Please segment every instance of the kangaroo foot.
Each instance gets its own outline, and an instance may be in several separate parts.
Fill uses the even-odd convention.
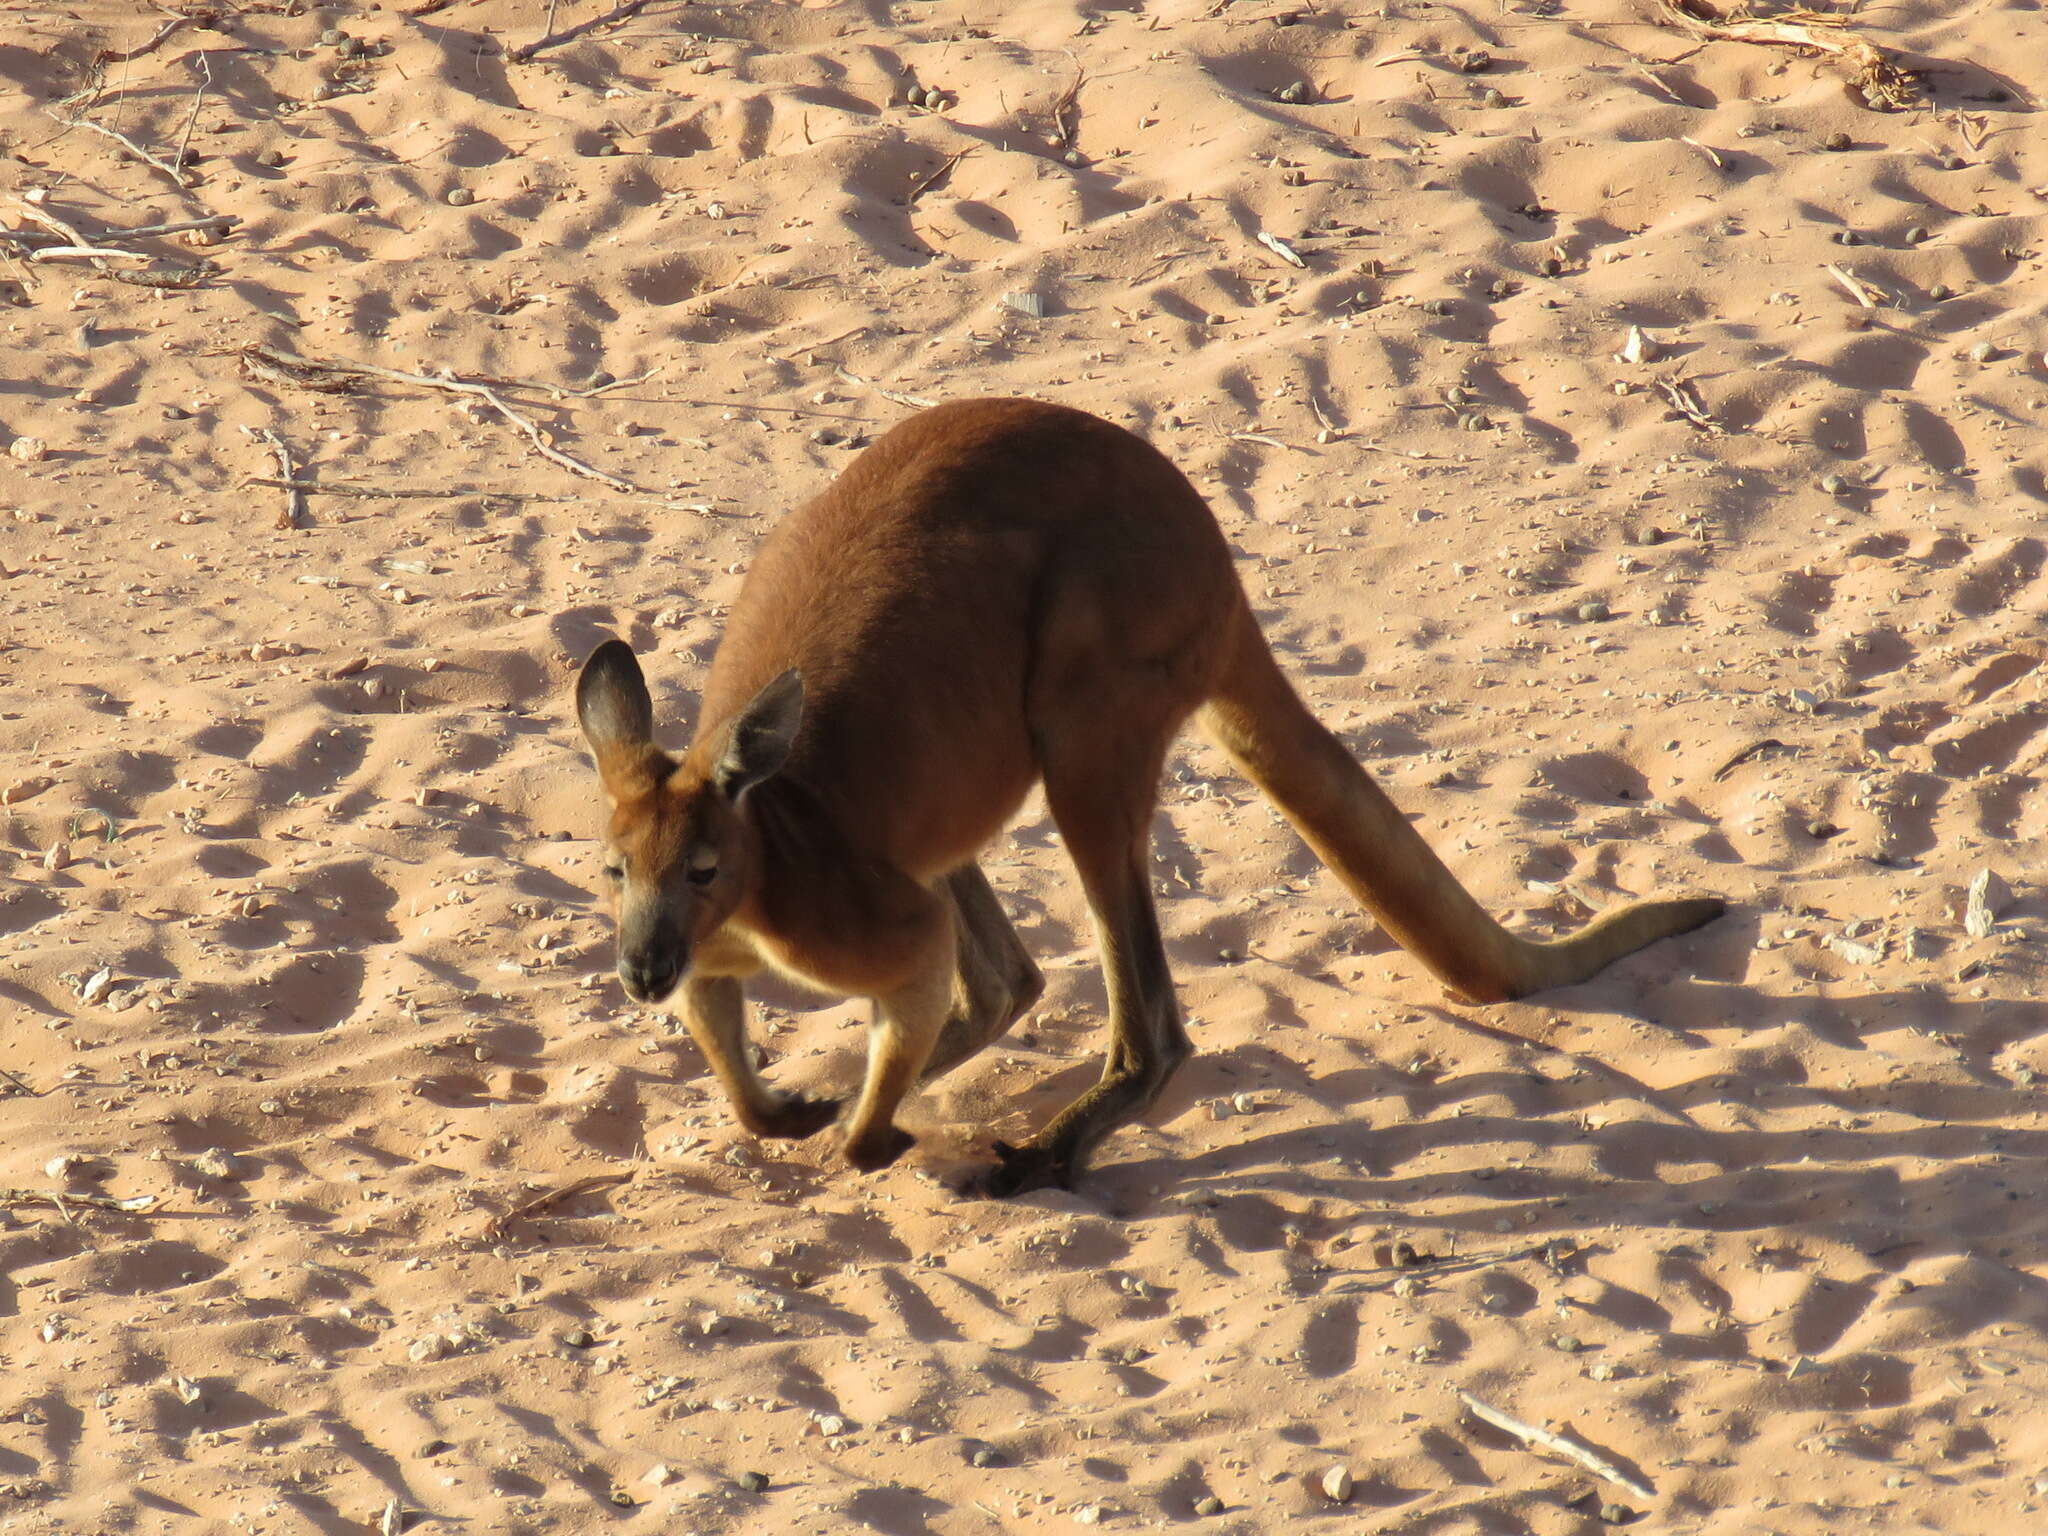
[[[848,1162],[861,1172],[875,1172],[890,1165],[915,1143],[915,1137],[893,1125],[887,1125],[865,1136],[848,1139],[843,1149]]]
[[[997,1139],[992,1146],[998,1160],[978,1181],[978,1192],[992,1198],[1005,1198],[1041,1188],[1070,1188],[1075,1171],[1067,1158],[1049,1149],[1031,1144],[1016,1147]]]
[[[833,1123],[841,1110],[841,1101],[835,1098],[817,1098],[797,1093],[783,1095],[781,1103],[772,1111],[754,1117],[748,1127],[754,1134],[771,1139],[803,1139],[815,1134]]]

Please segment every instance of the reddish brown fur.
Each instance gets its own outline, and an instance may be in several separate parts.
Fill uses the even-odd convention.
[[[1717,914],[1715,901],[1629,907],[1572,940],[1541,946],[1509,934],[1483,912],[1285,682],[1258,631],[1221,532],[1201,498],[1165,458],[1128,432],[1080,412],[1025,400],[979,400],[926,410],[886,435],[764,541],[710,670],[696,740],[676,763],[652,748],[638,666],[609,646],[592,657],[578,699],[614,804],[612,842],[629,856],[622,908],[622,971],[658,981],[678,949],[694,1029],[749,1122],[798,1134],[822,1115],[759,1084],[734,1043],[737,1001],[708,983],[770,965],[879,1005],[867,1085],[848,1129],[848,1154],[862,1167],[885,1163],[907,1143],[891,1120],[897,1100],[927,1066],[943,1069],[997,1035],[1037,995],[1038,977],[972,864],[1040,779],[1082,877],[1102,942],[1114,1033],[1103,1079],[1022,1148],[1003,1148],[996,1189],[1070,1180],[1095,1140],[1148,1104],[1187,1051],[1147,885],[1147,837],[1165,751],[1195,711],[1397,938],[1467,996],[1495,999],[1588,974],[1611,957]],[[735,743],[758,743],[780,764],[732,801]],[[802,680],[801,728],[775,709],[793,667]],[[717,865],[710,884],[692,887],[678,872],[692,859]]]

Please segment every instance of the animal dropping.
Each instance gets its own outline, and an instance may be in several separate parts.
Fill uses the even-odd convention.
[[[1262,636],[1225,537],[1200,494],[1157,450],[1125,429],[1075,410],[1022,399],[940,404],[895,427],[767,536],[733,606],[703,689],[694,741],[678,754],[656,744],[652,695],[630,646],[613,638],[592,651],[576,680],[576,710],[610,807],[603,868],[616,905],[619,978],[635,1003],[655,1006],[680,992],[682,1017],[745,1128],[762,1137],[801,1139],[839,1122],[844,1157],[864,1172],[888,1166],[913,1143],[894,1121],[903,1097],[999,1039],[1039,999],[1043,979],[976,860],[1040,784],[1102,937],[1111,1044],[1102,1076],[1021,1145],[998,1143],[982,1188],[996,1196],[1073,1183],[1100,1140],[1150,1106],[1192,1052],[1153,905],[1149,841],[1164,760],[1191,718],[1275,804],[1383,928],[1457,995],[1484,1004],[1586,979],[1620,956],[1718,917],[1718,898],[1619,906],[1573,936],[1544,943],[1511,933],[1482,909],[1341,742],[1305,707]],[[748,1048],[744,981],[765,971],[875,1004],[864,1083],[850,1108],[769,1085]]]

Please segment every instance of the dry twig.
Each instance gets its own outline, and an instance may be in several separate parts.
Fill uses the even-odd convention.
[[[1866,105],[1874,109],[1905,109],[1921,103],[1918,82],[1887,50],[1851,32],[1845,16],[1806,9],[1790,9],[1769,17],[1753,17],[1738,9],[1724,15],[1708,0],[1657,0],[1663,19],[1699,36],[1767,45],[1787,46],[1818,53],[1847,68],[1850,81]]]
[[[944,180],[957,163],[972,152],[971,148],[961,150],[950,156],[934,170],[914,184],[908,193],[905,202],[906,206],[913,207],[922,195]]]
[[[304,496],[295,480],[296,469],[287,447],[280,436],[268,427],[252,428],[244,425],[242,429],[251,438],[265,442],[270,446],[278,462],[282,479],[278,483],[285,487],[285,502],[276,524],[281,531],[299,528],[306,511]]]
[[[1863,284],[1840,266],[1830,263],[1825,265],[1825,269],[1864,309],[1873,309],[1877,307],[1875,299]]]
[[[302,494],[325,494],[367,499],[450,499],[471,497],[540,502],[572,502],[583,498],[570,494],[472,488],[377,487],[346,481],[320,481],[262,476],[246,476],[239,484],[278,487]]]
[[[484,1235],[487,1241],[494,1241],[501,1237],[510,1222],[531,1217],[564,1200],[583,1194],[629,1182],[635,1175],[630,1172],[588,1176],[551,1190],[544,1191],[510,1210],[494,1216],[486,1226]]]
[[[58,119],[72,126],[84,127],[116,142],[142,162],[171,180],[182,191],[190,192],[190,182],[182,171],[154,155],[120,132],[81,116],[73,119]]]
[[[568,470],[622,492],[649,495],[657,494],[593,467],[553,446],[534,422],[514,410],[489,384],[391,369],[372,364],[309,359],[282,353],[272,348],[253,345],[239,349],[246,368],[255,360],[286,381],[316,388],[324,386],[307,382],[306,373],[343,378],[368,377],[379,378],[481,399],[527,438],[538,453]]]
[[[506,56],[510,61],[522,63],[530,60],[540,51],[574,39],[616,21],[627,19],[644,9],[653,0],[625,0],[605,13],[557,31],[550,31],[533,42],[511,50]]]
[[[1698,428],[1716,435],[1725,434],[1725,428],[1712,417],[1699,397],[1691,381],[1681,378],[1655,380],[1655,385],[1671,407]]]
[[[26,1205],[50,1205],[68,1218],[68,1208],[73,1206],[85,1208],[129,1213],[147,1211],[157,1203],[157,1196],[149,1195],[123,1198],[83,1193],[44,1191],[0,1186],[0,1206],[11,1208]]]
[[[1469,1411],[1484,1422],[1503,1431],[1526,1445],[1540,1447],[1565,1457],[1596,1476],[1616,1484],[1643,1500],[1655,1499],[1654,1490],[1630,1476],[1597,1452],[1577,1444],[1552,1431],[1521,1421],[1462,1390],[1457,1394]]]

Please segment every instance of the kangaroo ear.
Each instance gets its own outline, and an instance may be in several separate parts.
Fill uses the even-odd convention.
[[[629,764],[652,747],[653,712],[651,698],[640,667],[630,647],[616,638],[599,645],[584,663],[576,684],[576,704],[579,722],[608,786],[625,771]]]
[[[732,723],[714,771],[714,779],[730,801],[736,802],[749,790],[778,771],[786,761],[802,721],[804,688],[800,673],[792,667],[762,688]]]

